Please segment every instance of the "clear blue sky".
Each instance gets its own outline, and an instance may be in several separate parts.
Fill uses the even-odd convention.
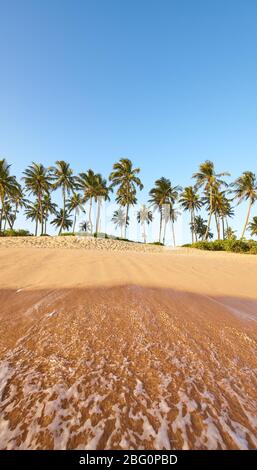
[[[13,164],[13,171],[20,176],[23,169],[33,160],[49,165],[58,159],[68,160],[76,172],[91,168],[108,176],[114,161],[128,155],[142,170],[141,176],[145,186],[142,199],[147,198],[147,193],[156,178],[163,175],[171,179],[174,184],[186,185],[200,162],[206,159],[214,160],[217,171],[230,170],[233,179],[246,169],[256,171],[257,137],[257,0],[18,0],[0,0],[0,155]]]

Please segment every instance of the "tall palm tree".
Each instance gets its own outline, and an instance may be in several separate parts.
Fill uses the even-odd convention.
[[[181,186],[172,186],[170,180],[164,177],[162,177],[155,181],[155,186],[150,190],[149,194],[150,196],[149,203],[159,210],[160,214],[159,240],[161,243],[161,237],[163,218],[163,206],[166,205],[173,206],[178,197],[179,193],[181,190]]]
[[[230,227],[228,225],[224,233],[224,239],[230,239],[228,240],[234,239],[235,241],[236,237],[236,231],[235,231]]]
[[[3,210],[3,223],[4,221],[3,230],[5,231],[7,227],[7,222],[8,224],[10,229],[12,229],[15,218],[15,214],[13,210],[13,207],[9,199],[7,199],[4,201]]]
[[[182,207],[185,211],[190,211],[191,219],[191,229],[194,225],[193,224],[195,217],[195,212],[199,210],[202,206],[203,202],[202,202],[198,193],[197,192],[196,188],[192,186],[189,186],[185,187],[182,193],[181,193],[179,201]],[[195,238],[197,242],[197,234],[193,231],[195,230],[191,230],[192,236],[192,243],[194,242],[194,238]]]
[[[122,206],[126,207],[125,218],[126,216],[125,229],[125,239],[126,237],[126,230],[129,213],[129,207],[137,202],[136,195],[137,188],[142,191],[143,185],[139,177],[137,176],[140,172],[140,168],[133,168],[133,165],[130,159],[126,158],[121,158],[118,162],[113,165],[113,170],[110,175],[109,178],[112,187],[118,186],[116,201]]]
[[[62,210],[63,217],[65,216],[66,208],[66,196],[70,194],[70,192],[74,190],[75,180],[73,175],[73,171],[70,167],[70,164],[62,160],[58,160],[55,164],[56,166],[51,168],[54,183],[53,184],[53,189],[61,188],[62,192],[63,200],[63,212]],[[60,233],[62,232],[63,226],[60,226]],[[64,225],[64,218],[63,222]]]
[[[198,172],[193,175],[193,177],[196,181],[196,187],[198,188],[203,187],[206,194],[208,194],[209,204],[209,216],[207,225],[206,229],[205,238],[207,240],[210,229],[211,219],[213,212],[213,196],[216,189],[223,185],[227,186],[227,183],[220,177],[228,175],[229,177],[229,172],[216,173],[213,162],[207,159],[204,163],[200,164]]]
[[[193,227],[190,229],[192,230],[202,239],[200,240],[204,240],[207,228],[207,220],[205,220],[200,216],[195,216],[195,218],[193,222],[192,221]],[[209,229],[208,234],[208,239],[212,239],[213,238],[213,234]]]
[[[153,219],[152,211],[150,211],[148,207],[146,205],[142,205],[141,209],[137,212],[137,219],[138,223],[140,223],[143,229],[143,235],[144,243],[146,243],[146,235],[145,224],[149,225],[152,221]]]
[[[6,198],[10,198],[19,191],[19,185],[16,179],[16,177],[10,174],[10,169],[11,165],[7,163],[6,159],[1,159],[0,162],[0,201],[1,205],[0,214],[0,232],[2,228],[2,224],[3,216],[5,216],[11,228],[11,220],[8,221],[8,215],[5,211],[5,204]]]
[[[98,193],[98,180],[101,175],[99,174],[94,173],[93,169],[89,169],[86,173],[79,173],[79,175],[76,179],[77,188],[83,191],[83,197],[85,202],[89,201],[89,225],[91,229],[91,234],[93,230],[92,215],[92,206],[93,200],[97,201]]]
[[[74,193],[71,197],[67,202],[67,208],[69,212],[74,212],[73,229],[73,234],[75,231],[76,222],[77,216],[78,216],[80,211],[84,213],[85,213],[85,211],[83,205],[83,200],[82,196],[78,193]]]
[[[246,171],[238,178],[236,180],[232,185],[235,189],[233,190],[235,199],[238,199],[238,204],[244,201],[249,201],[248,209],[245,223],[242,232],[241,239],[243,238],[249,221],[250,213],[252,207],[254,203],[257,199],[257,186],[256,175],[250,171]]]
[[[50,214],[56,214],[57,210],[57,204],[56,204],[52,202],[50,194],[45,194],[43,197],[42,204],[43,208],[44,220],[44,232],[46,235],[47,231],[47,222]]]
[[[225,218],[233,216],[233,211],[231,207],[229,199],[226,196],[226,191],[221,191],[218,186],[213,188],[212,207],[211,209],[210,206],[209,195],[207,192],[204,198],[203,196],[203,201],[206,206],[208,211],[212,211],[212,214],[214,214],[217,232],[218,240],[220,240],[221,236],[221,228],[220,223],[222,223],[223,238],[224,240],[225,227],[224,222],[225,224]]]
[[[234,211],[231,205],[231,200],[227,198],[226,194],[223,192],[220,205],[218,207],[218,214],[221,220],[222,225],[223,239],[225,239],[225,233],[228,228],[229,228],[228,223],[228,218],[230,218],[234,216]],[[226,229],[225,231],[225,222],[226,224]]]
[[[63,211],[61,208],[59,212],[56,212],[55,217],[50,223],[60,229],[58,235],[61,235],[62,229],[69,230],[73,223],[71,219],[69,219],[69,215],[67,211]]]
[[[173,204],[170,204],[169,217],[170,222],[171,220],[172,231],[172,235],[173,245],[175,248],[176,244],[175,233],[174,224],[180,214],[180,212],[175,208]]]
[[[25,198],[24,191],[20,184],[18,182],[17,184],[17,190],[13,192],[13,193],[10,197],[10,199],[12,203],[14,206],[14,214],[12,228],[14,228],[14,224],[17,218],[17,215],[19,211],[19,209],[25,207],[26,203],[30,202]]]
[[[126,223],[129,224],[129,217],[126,221],[126,214],[124,210],[125,209],[120,208],[119,209],[114,211],[112,219],[111,219],[114,223],[116,227],[116,228],[120,228],[121,232],[121,238],[123,238],[123,228],[124,228]]]
[[[26,219],[31,219],[31,221],[36,223],[35,228],[35,236],[37,236],[38,230],[38,224],[40,223],[41,219],[41,209],[39,205],[38,201],[34,202],[30,202],[26,203],[25,208],[25,213]]]
[[[49,168],[46,168],[41,164],[33,162],[28,167],[23,173],[24,175],[23,179],[25,183],[26,190],[29,194],[33,194],[37,199],[40,214],[41,234],[43,234],[44,230],[44,222],[43,199],[44,195],[49,193],[52,188],[51,181],[52,183],[52,177],[49,171]]]
[[[251,233],[251,236],[257,236],[257,216],[254,216],[252,220],[249,224],[248,227]]]
[[[97,209],[96,224],[96,228],[95,230],[97,234],[99,232],[100,222],[100,213],[101,209],[102,201],[110,200],[109,194],[112,189],[112,187],[107,185],[107,180],[102,177],[99,173],[96,177],[96,184],[97,204]]]

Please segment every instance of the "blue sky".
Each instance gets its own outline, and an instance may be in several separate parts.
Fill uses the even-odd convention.
[[[141,175],[145,188],[139,200],[144,200],[155,179],[166,175],[174,184],[189,185],[191,175],[205,158],[213,160],[218,171],[229,170],[233,179],[247,169],[256,171],[257,137],[257,6],[256,0],[63,0],[0,0],[0,155],[13,164],[13,172],[20,176],[22,171],[32,160],[49,165],[58,159],[68,160],[75,172],[84,171],[91,167],[107,176],[111,169],[113,162],[124,156],[130,157],[136,165],[141,167]],[[239,220],[233,223],[236,228],[241,227],[245,208],[238,209]]]

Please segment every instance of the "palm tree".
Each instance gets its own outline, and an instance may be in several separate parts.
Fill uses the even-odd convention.
[[[221,202],[218,208],[218,214],[220,218],[222,223],[223,239],[225,239],[225,231],[229,228],[228,223],[228,218],[230,218],[234,216],[234,211],[232,207],[231,206],[231,200],[227,198],[227,197],[223,191],[223,195],[221,201]],[[226,230],[225,229],[225,222],[226,224]]]
[[[126,219],[126,215],[125,211],[121,208],[118,208],[120,209],[114,211],[112,219],[111,219],[114,223],[116,227],[121,229],[121,238],[123,238],[123,227],[125,227],[126,222],[128,226],[129,222],[129,216],[127,220]]]
[[[49,214],[56,214],[57,210],[57,204],[56,204],[52,202],[50,194],[45,194],[43,197],[42,204],[43,208],[44,220],[44,232],[46,235],[47,231],[47,223],[49,216]]]
[[[209,216],[207,225],[206,229],[205,238],[207,240],[210,229],[211,219],[213,212],[213,196],[216,189],[223,185],[227,186],[224,180],[221,179],[222,176],[229,175],[229,172],[216,173],[213,162],[206,160],[204,163],[200,164],[198,172],[193,175],[193,178],[196,179],[196,187],[198,188],[203,187],[205,192],[208,196],[209,202]]]
[[[79,225],[80,230],[86,232],[88,229],[88,225],[87,221],[82,221]]]
[[[251,222],[249,223],[248,228],[250,230],[251,234],[251,236],[257,236],[257,216],[254,216]]]
[[[188,186],[186,187],[185,187],[180,197],[179,201],[182,207],[185,211],[190,211],[191,219],[191,227],[194,227],[193,223],[195,219],[195,212],[199,210],[201,207],[203,203],[200,199],[200,197],[197,192],[196,188],[192,186]],[[197,242],[197,236],[193,229],[192,231],[191,229],[192,237],[192,244],[194,241],[194,236]]]
[[[176,245],[175,235],[174,224],[180,214],[180,212],[173,206],[175,205],[170,204],[169,219],[171,221],[172,231],[173,246],[175,247]]]
[[[62,210],[63,217],[65,217],[66,209],[66,195],[73,191],[75,184],[75,180],[73,175],[73,171],[70,167],[70,164],[62,160],[60,160],[55,163],[56,167],[52,167],[52,174],[54,183],[53,184],[53,189],[61,188],[63,197],[63,212]],[[63,226],[60,226],[60,233],[62,232]],[[63,223],[64,225],[64,218]]]
[[[26,219],[32,219],[30,220],[36,223],[35,230],[35,236],[37,236],[38,228],[38,224],[40,223],[41,219],[41,210],[38,201],[34,202],[35,203],[32,202],[26,203],[25,208],[25,213]]]
[[[13,192],[13,193],[10,197],[10,199],[14,206],[14,214],[12,228],[14,228],[14,224],[17,218],[17,213],[19,212],[19,208],[23,208],[29,201],[25,198],[24,191],[20,184],[18,182],[17,185],[17,190]]]
[[[134,168],[130,159],[126,158],[123,158],[113,165],[113,170],[110,175],[109,178],[112,187],[118,186],[117,195],[116,200],[121,206],[126,207],[125,218],[125,239],[126,237],[126,230],[129,213],[129,207],[137,202],[136,195],[136,191],[138,187],[141,191],[143,189],[143,185],[139,177],[137,176],[140,172],[140,168]]]
[[[180,186],[176,186],[172,187],[170,180],[164,177],[162,177],[155,181],[155,187],[150,190],[149,194],[150,196],[149,203],[159,210],[160,214],[159,242],[161,242],[161,237],[163,218],[163,205],[168,204],[166,205],[172,206],[175,202],[178,197],[179,192],[182,188]]]
[[[140,223],[143,228],[143,235],[144,243],[146,243],[146,235],[145,224],[150,224],[151,221],[152,223],[153,218],[152,211],[150,211],[146,205],[142,205],[141,209],[137,212],[137,219],[138,223]]]
[[[5,216],[11,228],[11,222],[8,218],[8,214],[5,211],[5,204],[6,198],[10,198],[19,191],[19,185],[17,181],[15,176],[10,175],[10,169],[11,165],[7,163],[6,159],[1,159],[0,162],[0,200],[1,204],[0,217],[0,232],[2,228],[2,224],[3,216]]]
[[[48,168],[46,168],[41,164],[36,163],[32,161],[32,164],[23,172],[24,176],[23,178],[27,192],[36,196],[39,208],[40,215],[41,231],[41,236],[44,231],[44,220],[43,201],[43,197],[45,194],[49,194],[51,188],[52,188],[51,184],[52,178]]]
[[[231,216],[233,215],[233,211],[230,205],[230,201],[227,199],[225,191],[220,191],[218,186],[213,188],[212,204],[212,208],[210,208],[209,194],[207,192],[204,198],[203,196],[203,201],[206,206],[208,211],[212,211],[212,214],[214,214],[217,232],[218,240],[220,240],[221,230],[220,226],[220,222],[222,222],[223,236],[224,240],[224,234],[225,230],[224,221],[225,217]]]
[[[249,201],[248,209],[246,218],[241,237],[241,241],[243,238],[249,221],[250,213],[251,209],[253,205],[257,198],[257,186],[256,175],[250,171],[245,171],[232,185],[234,188],[234,195],[235,199],[238,199],[238,204],[244,201]]]
[[[70,199],[68,201],[67,208],[69,212],[74,212],[73,229],[73,233],[75,232],[76,220],[77,216],[78,216],[80,211],[82,211],[84,214],[85,212],[83,205],[83,199],[80,194],[76,193],[74,193]]]
[[[63,229],[70,231],[69,230],[73,223],[71,219],[69,219],[69,214],[67,211],[63,211],[63,209],[60,209],[60,211],[56,213],[55,217],[50,223],[60,229],[58,235],[60,235]]]
[[[228,226],[225,231],[224,234],[224,239],[228,239],[229,240],[234,239],[235,241],[236,237],[236,231],[235,231],[230,227]]]
[[[15,214],[13,211],[13,207],[9,199],[7,199],[4,201],[3,210],[3,219],[4,223],[3,228],[4,232],[6,230],[7,222],[11,230],[13,228],[13,224],[15,219]]]
[[[205,220],[200,216],[195,216],[195,218],[193,222],[192,223],[192,227],[190,222],[191,230],[194,230],[195,234],[199,236],[202,240],[205,238],[207,228],[208,228],[207,224],[207,220]],[[208,230],[208,239],[212,239],[213,237],[212,231]]]
[[[97,204],[97,209],[96,224],[96,228],[95,230],[97,234],[99,232],[100,216],[102,201],[110,200],[109,193],[109,192],[113,190],[111,186],[107,186],[107,182],[99,173],[96,177],[96,184]]]
[[[91,234],[93,230],[92,215],[91,217],[92,210],[92,206],[93,200],[97,201],[98,193],[98,178],[102,176],[99,174],[95,174],[93,170],[89,169],[86,173],[80,173],[78,177],[76,179],[77,188],[83,191],[83,199],[85,202],[89,201],[89,225],[91,228]]]

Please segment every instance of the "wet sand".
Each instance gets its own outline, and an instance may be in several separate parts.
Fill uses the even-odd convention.
[[[14,246],[0,245],[0,449],[238,449],[257,448],[257,256],[223,253],[211,253],[185,250],[152,252],[104,250],[62,247],[27,247],[16,241]]]

